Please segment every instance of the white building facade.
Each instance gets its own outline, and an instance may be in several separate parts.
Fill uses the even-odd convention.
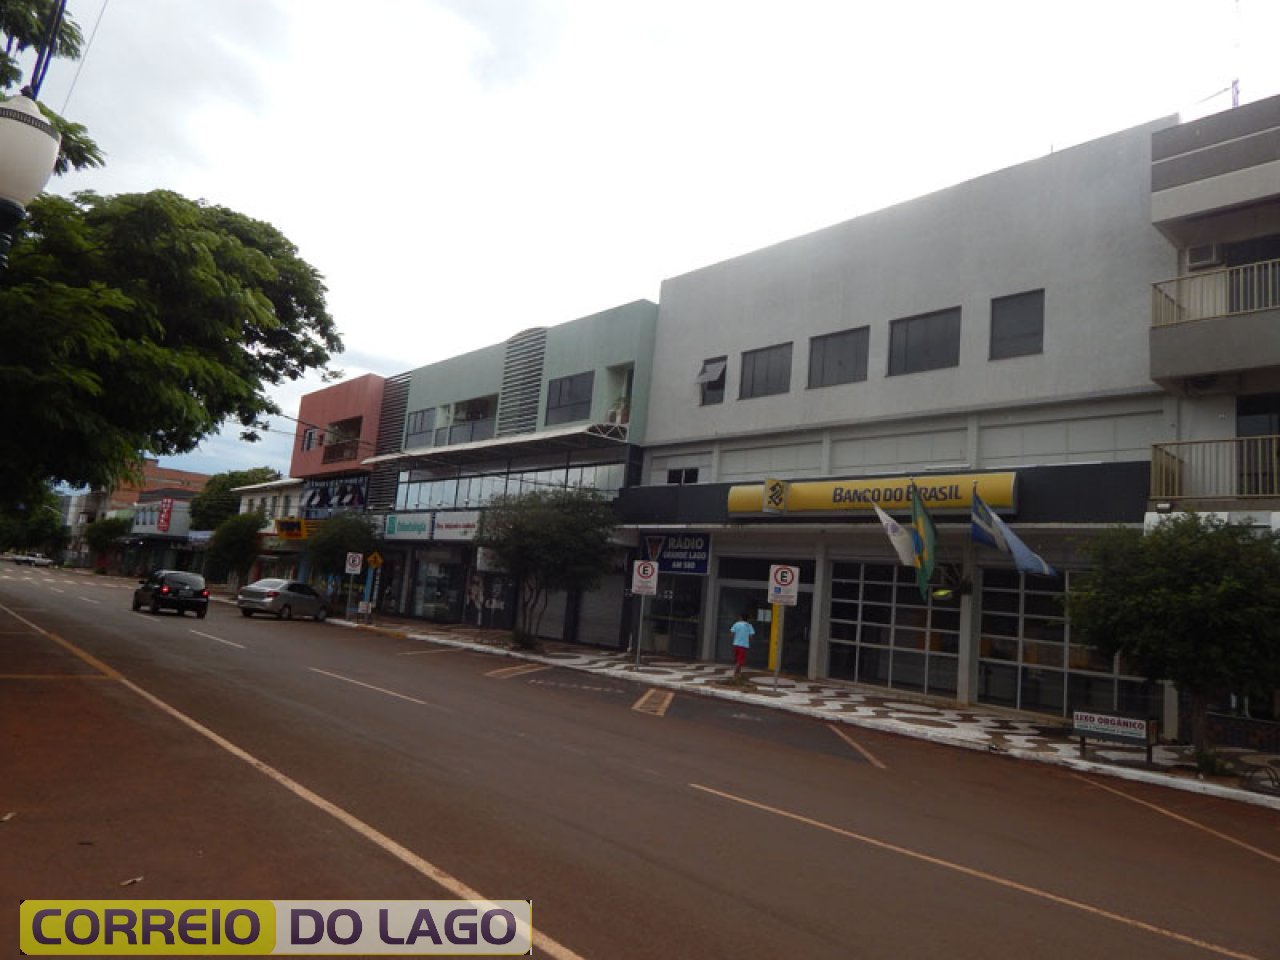
[[[652,649],[728,661],[730,623],[745,611],[764,617],[770,567],[785,563],[800,568],[800,598],[782,623],[784,670],[1052,715],[1089,707],[1170,718],[1167,694],[1073,638],[1062,604],[1088,534],[1120,522],[1140,526],[1155,510],[1213,509],[1269,527],[1279,522],[1280,336],[1280,97],[1186,125],[1165,118],[665,281],[660,296],[641,486],[624,491],[619,505],[642,555],[660,561],[659,593],[638,629]],[[936,582],[946,595],[918,590],[913,570],[901,565],[870,503],[907,522],[909,484],[916,483],[938,529]],[[1058,575],[1021,574],[1007,555],[975,544],[969,534],[974,489]],[[694,543],[699,565],[663,564],[666,545]],[[763,666],[767,644],[757,643],[751,659]]]

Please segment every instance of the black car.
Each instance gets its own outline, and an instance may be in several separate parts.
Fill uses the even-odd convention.
[[[190,610],[200,618],[206,617],[209,601],[209,593],[204,578],[198,574],[181,571],[158,570],[154,572],[135,589],[132,602],[132,610],[137,611],[146,606],[154,615],[164,609],[175,610],[181,615]]]

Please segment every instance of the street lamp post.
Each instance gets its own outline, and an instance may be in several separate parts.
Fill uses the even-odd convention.
[[[6,266],[14,230],[26,215],[26,206],[41,192],[51,176],[58,156],[60,136],[56,129],[46,120],[33,99],[20,95],[0,102],[0,271]]]

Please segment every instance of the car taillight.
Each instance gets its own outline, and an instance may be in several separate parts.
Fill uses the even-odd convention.
[[[201,597],[207,599],[209,596],[209,592],[207,589],[203,589],[200,594]]]
[[[266,595],[265,595],[267,599],[273,599],[278,596],[278,592],[274,590],[270,590],[272,591],[267,591]]]
[[[167,584],[160,587],[160,594],[167,594],[170,592],[170,588]]]

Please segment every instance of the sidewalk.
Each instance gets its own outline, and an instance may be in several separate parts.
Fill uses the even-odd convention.
[[[1236,772],[1230,776],[1198,776],[1189,745],[1155,745],[1149,766],[1143,748],[1089,741],[1086,760],[1080,758],[1079,740],[1070,737],[1065,721],[982,708],[954,706],[894,692],[746,671],[746,690],[731,685],[732,666],[647,655],[638,666],[633,654],[562,643],[544,643],[537,652],[510,648],[505,631],[378,617],[372,627],[335,619],[329,622],[362,629],[396,633],[414,639],[618,678],[698,695],[712,696],[975,750],[1245,802],[1280,810],[1280,755],[1259,753],[1237,748],[1218,749]]]

